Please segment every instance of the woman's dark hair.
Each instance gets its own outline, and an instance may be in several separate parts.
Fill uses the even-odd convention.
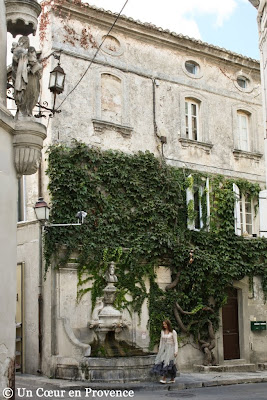
[[[167,320],[162,321],[166,323],[169,331],[170,332],[174,331],[173,330],[172,325],[170,321],[171,320],[165,319]]]

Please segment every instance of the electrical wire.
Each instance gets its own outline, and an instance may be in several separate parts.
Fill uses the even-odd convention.
[[[129,0],[126,0],[123,6],[112,25],[106,35],[104,35],[104,38],[98,48],[93,57],[93,58],[85,71],[77,83],[74,87],[66,96],[60,104],[56,109],[58,110],[66,100],[73,92],[77,87],[80,83],[90,68],[94,61],[101,48],[107,37],[110,33],[114,27],[122,12]]]

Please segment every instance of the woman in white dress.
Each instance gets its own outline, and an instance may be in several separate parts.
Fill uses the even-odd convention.
[[[155,364],[152,369],[152,373],[158,374],[162,377],[159,383],[166,384],[166,378],[170,376],[170,381],[167,383],[174,383],[176,375],[177,370],[176,365],[176,358],[178,354],[178,346],[177,335],[176,331],[172,328],[171,323],[168,319],[163,322],[163,328],[161,332],[161,336],[159,348],[158,353],[155,360]]]

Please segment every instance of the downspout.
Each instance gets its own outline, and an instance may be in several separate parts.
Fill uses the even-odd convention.
[[[156,79],[152,78],[151,77],[152,83],[153,102],[153,117],[154,133],[155,137],[160,140],[161,146],[161,157],[164,158],[163,145],[167,143],[167,139],[166,136],[160,136],[158,133],[158,128],[156,120],[156,85],[157,87]]]

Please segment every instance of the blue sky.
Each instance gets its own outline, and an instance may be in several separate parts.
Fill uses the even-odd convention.
[[[213,25],[213,20],[212,16],[203,15],[203,16],[197,18],[197,22],[202,39],[207,42],[256,59],[259,59],[258,36],[257,21],[256,23],[257,15],[257,11],[247,0],[247,3],[240,3],[231,16],[227,21],[226,20],[220,28]]]
[[[151,22],[158,26],[199,39],[204,41],[259,60],[257,20],[257,11],[248,0],[166,0],[162,1],[148,0],[129,0],[123,12],[124,15],[130,16],[143,22]],[[119,12],[126,0],[88,0],[89,4],[116,12]]]

